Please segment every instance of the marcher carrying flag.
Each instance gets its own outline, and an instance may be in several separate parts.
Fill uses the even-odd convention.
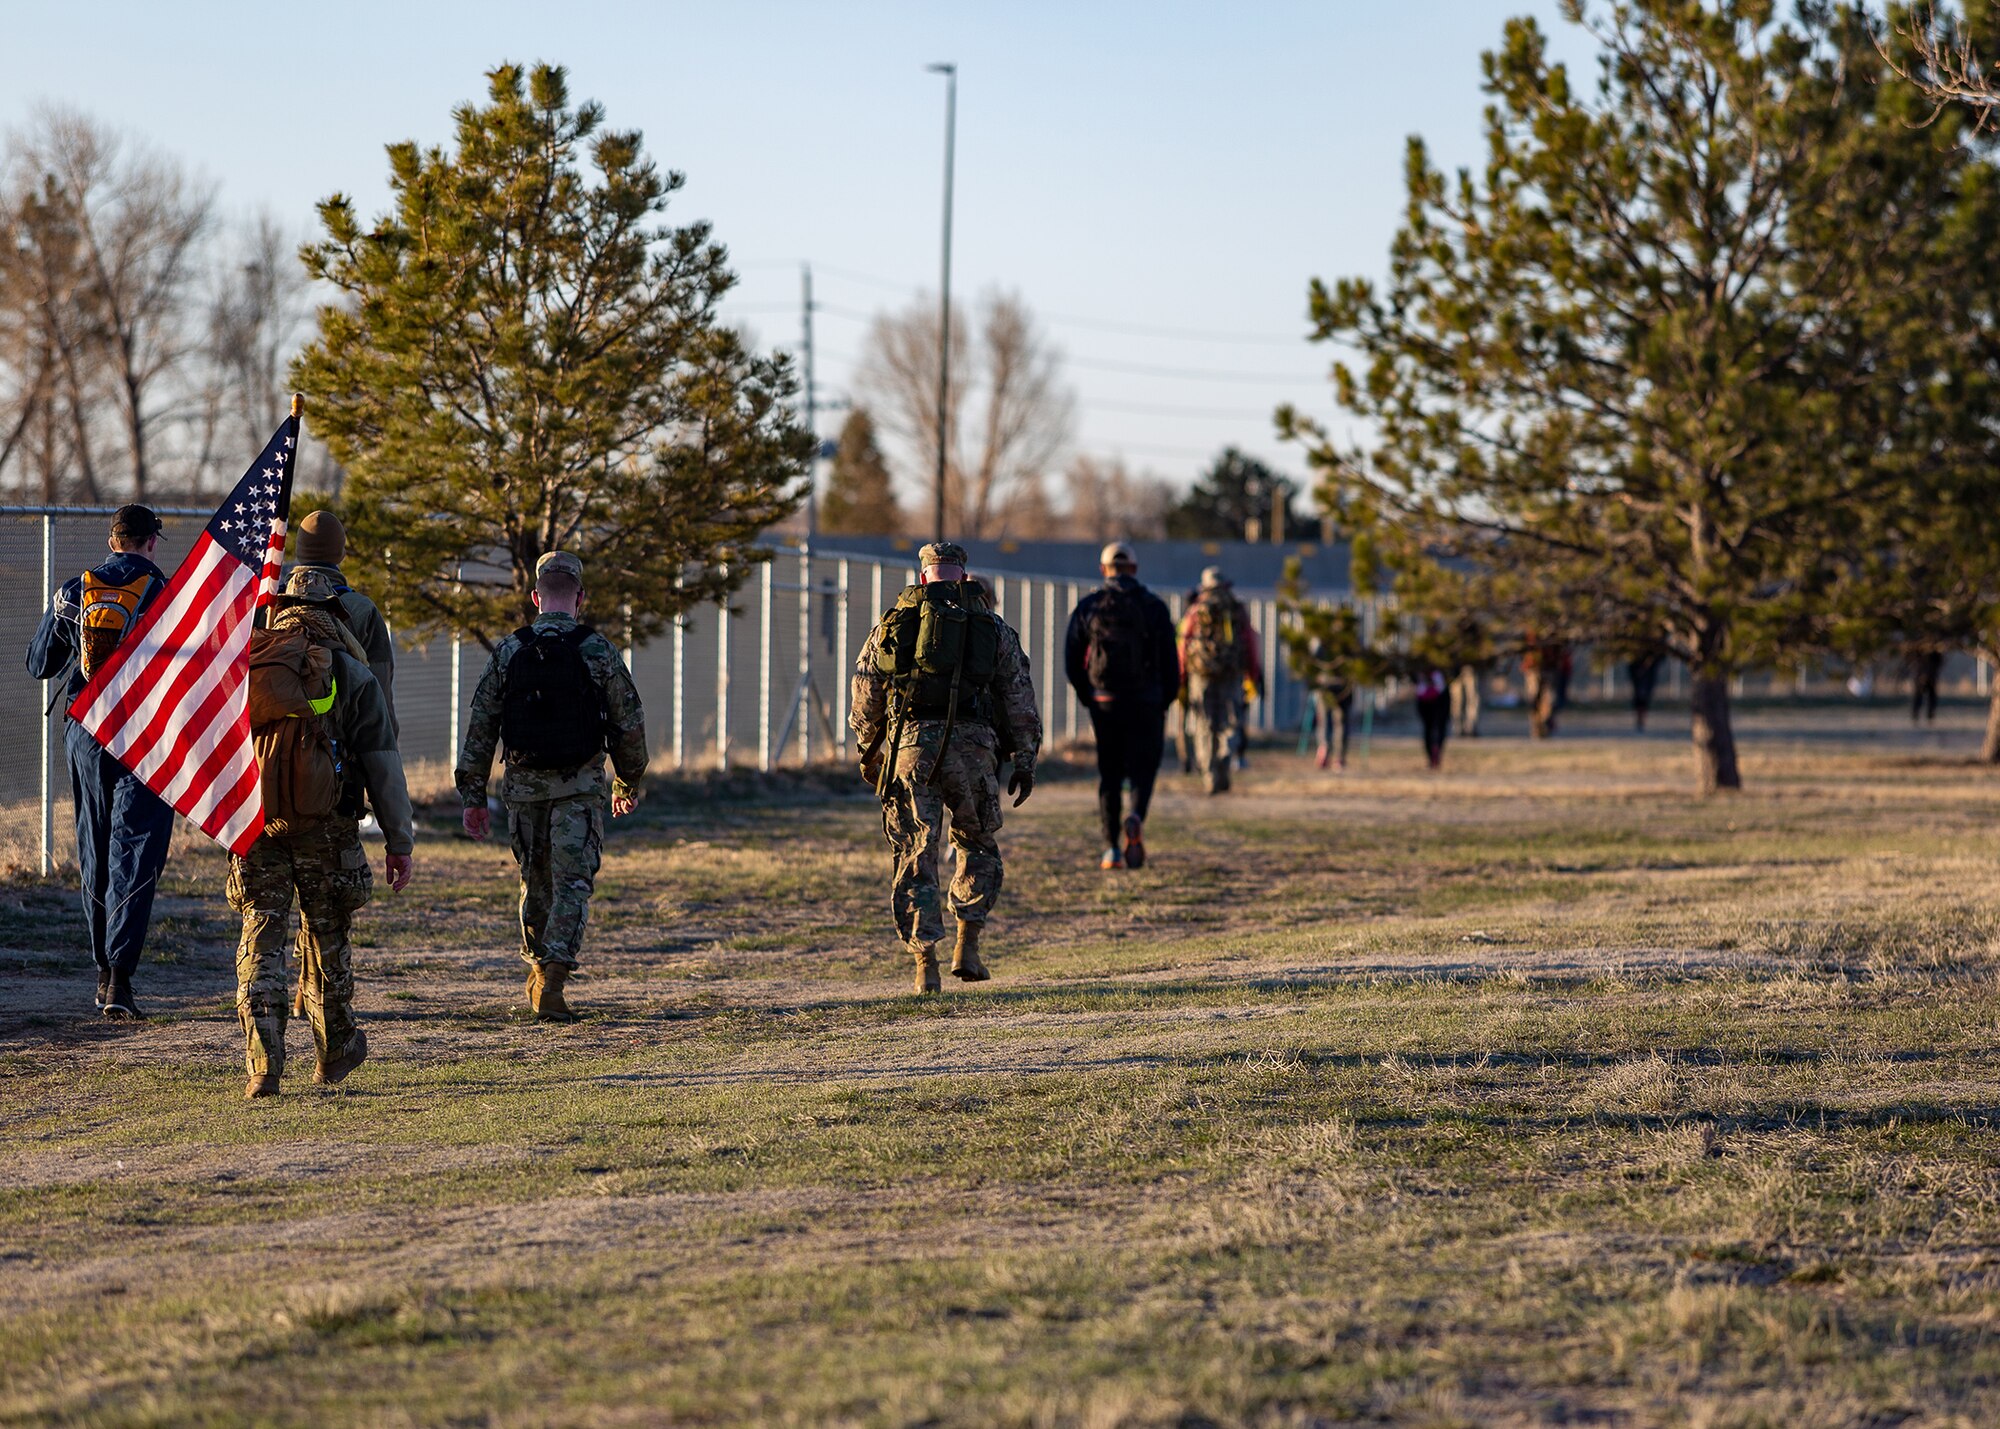
[[[244,855],[263,830],[259,767],[254,757],[247,699],[248,649],[254,612],[275,597],[285,543],[302,401],[295,395],[290,415],[229,494],[138,626],[94,673],[69,708],[69,716],[158,796],[234,854]]]

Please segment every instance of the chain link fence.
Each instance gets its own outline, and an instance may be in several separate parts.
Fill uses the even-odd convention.
[[[727,612],[713,605],[692,610],[665,635],[637,648],[621,640],[646,712],[652,771],[663,776],[732,766],[769,769],[852,757],[846,727],[849,669],[876,618],[915,575],[911,562],[818,547],[780,546],[774,558],[754,572]],[[28,679],[18,662],[0,684],[0,726],[15,733],[0,742],[0,866],[39,866],[46,872],[73,860],[69,782],[63,751],[63,714],[53,685]],[[20,660],[55,587],[103,558],[110,508],[0,507],[0,643]],[[418,798],[444,792],[487,651],[475,642],[441,637],[412,647],[399,641],[394,695],[405,767]],[[1088,735],[1088,720],[1063,679],[1061,651],[1070,613],[1094,580],[983,569],[1002,617],[1020,633],[1031,667],[1050,745]],[[1304,713],[1303,694],[1284,666],[1274,597],[1240,591],[1261,636],[1268,697],[1251,708],[1253,729],[1296,728]],[[211,511],[158,508],[169,521],[156,561],[171,574]],[[595,612],[600,628],[618,642],[618,620]],[[1178,621],[1183,597],[1166,595]]]

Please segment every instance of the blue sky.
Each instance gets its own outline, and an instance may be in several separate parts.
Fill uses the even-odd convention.
[[[574,94],[603,101],[613,125],[642,128],[655,159],[688,175],[670,217],[710,219],[740,266],[733,310],[772,345],[796,342],[800,261],[814,262],[821,390],[842,392],[869,314],[937,281],[944,82],[923,67],[947,59],[961,68],[954,292],[1018,289],[1066,353],[1079,399],[1079,447],[1185,482],[1226,442],[1298,470],[1297,456],[1272,438],[1269,410],[1282,399],[1330,416],[1325,351],[1302,342],[1308,278],[1380,273],[1400,209],[1404,137],[1420,131],[1447,163],[1480,158],[1478,60],[1510,14],[1533,13],[1558,30],[1552,0],[1243,0],[1238,3],[913,3],[431,3],[286,7],[230,3],[8,3],[0,52],[0,125],[20,125],[38,99],[66,102],[149,139],[215,181],[230,212],[267,208],[305,237],[317,198],[346,190],[370,213],[384,203],[385,142],[447,140],[451,104],[483,94],[483,71],[502,58],[567,64]],[[1243,337],[1213,342],[1120,331],[1136,326]],[[1122,365],[1171,369],[1178,377],[1114,370]]]

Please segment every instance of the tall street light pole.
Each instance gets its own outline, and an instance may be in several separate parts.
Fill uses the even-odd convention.
[[[945,491],[949,434],[949,369],[951,298],[950,288],[955,130],[956,63],[940,63],[927,66],[927,72],[944,74],[947,81],[941,282],[941,296],[937,441],[934,499],[934,539],[943,540],[946,535]]]

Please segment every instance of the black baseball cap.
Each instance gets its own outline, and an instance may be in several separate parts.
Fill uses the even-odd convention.
[[[164,525],[154,511],[144,505],[132,503],[120,507],[115,514],[111,526],[111,536],[131,540],[147,540],[164,532]]]

